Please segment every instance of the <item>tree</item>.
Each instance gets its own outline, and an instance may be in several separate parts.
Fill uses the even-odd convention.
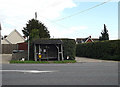
[[[42,38],[50,38],[50,36],[49,31],[48,31],[46,26],[41,22],[38,21],[40,20],[32,19],[31,20],[30,19],[26,25],[26,27],[23,27],[22,33],[23,31],[24,36],[28,37],[29,35],[30,39],[30,40],[35,38],[39,38],[37,37]],[[34,34],[37,33],[37,35]],[[31,37],[31,35],[32,35],[32,36]],[[40,36],[37,36],[38,35]]]
[[[37,29],[32,29],[31,33],[30,34],[30,39],[33,40],[34,39],[38,39],[39,37],[39,30]]]
[[[109,40],[109,36],[108,31],[105,24],[104,25],[104,29],[101,33],[102,36],[99,37],[99,40]]]

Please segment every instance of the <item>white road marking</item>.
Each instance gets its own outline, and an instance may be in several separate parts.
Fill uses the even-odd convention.
[[[52,72],[58,72],[56,71],[45,71],[33,70],[0,70],[0,72],[17,72],[30,73],[39,73]]]

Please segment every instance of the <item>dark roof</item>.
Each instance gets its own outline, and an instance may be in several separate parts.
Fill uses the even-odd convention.
[[[79,43],[82,43],[82,40],[84,42],[89,38],[78,38],[75,40]]]
[[[32,42],[35,44],[62,44],[62,41],[61,40],[51,39],[39,39]]]
[[[76,38],[76,40],[84,40],[88,38],[86,38]],[[90,38],[93,40],[100,40],[97,38]]]
[[[90,36],[86,38],[76,38],[76,42],[80,43],[88,41],[90,39],[92,41],[99,41],[99,39],[97,38],[91,38],[91,36]]]

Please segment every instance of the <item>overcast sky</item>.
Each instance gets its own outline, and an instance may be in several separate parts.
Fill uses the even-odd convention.
[[[26,26],[27,21],[35,17],[35,12],[37,12],[37,19],[46,25],[46,26],[50,32],[51,37],[58,38],[85,38],[91,35],[94,38],[99,38],[100,34],[103,29],[104,26],[102,25],[106,24],[107,28],[109,33],[110,39],[117,39],[118,37],[118,1],[120,0],[111,0],[111,1],[100,6],[94,8],[90,10],[83,12],[81,12],[92,7],[98,5],[103,2],[108,0],[0,0],[0,20],[2,28],[2,35],[7,35],[15,29],[17,30],[23,35],[21,30]],[[58,20],[65,17],[67,17],[66,19]]]

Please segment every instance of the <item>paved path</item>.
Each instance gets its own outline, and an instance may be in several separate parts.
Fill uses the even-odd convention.
[[[78,62],[116,62],[118,61],[114,61],[102,60],[94,59],[82,57],[77,57],[74,59]],[[3,54],[1,55],[0,53],[0,63],[7,64],[9,64],[9,62],[12,58],[12,54]]]
[[[94,59],[82,57],[77,57],[74,59],[78,62],[118,62],[116,61],[104,60]]]
[[[9,64],[9,62],[12,58],[12,54],[0,54],[0,65],[1,63],[4,64]]]

